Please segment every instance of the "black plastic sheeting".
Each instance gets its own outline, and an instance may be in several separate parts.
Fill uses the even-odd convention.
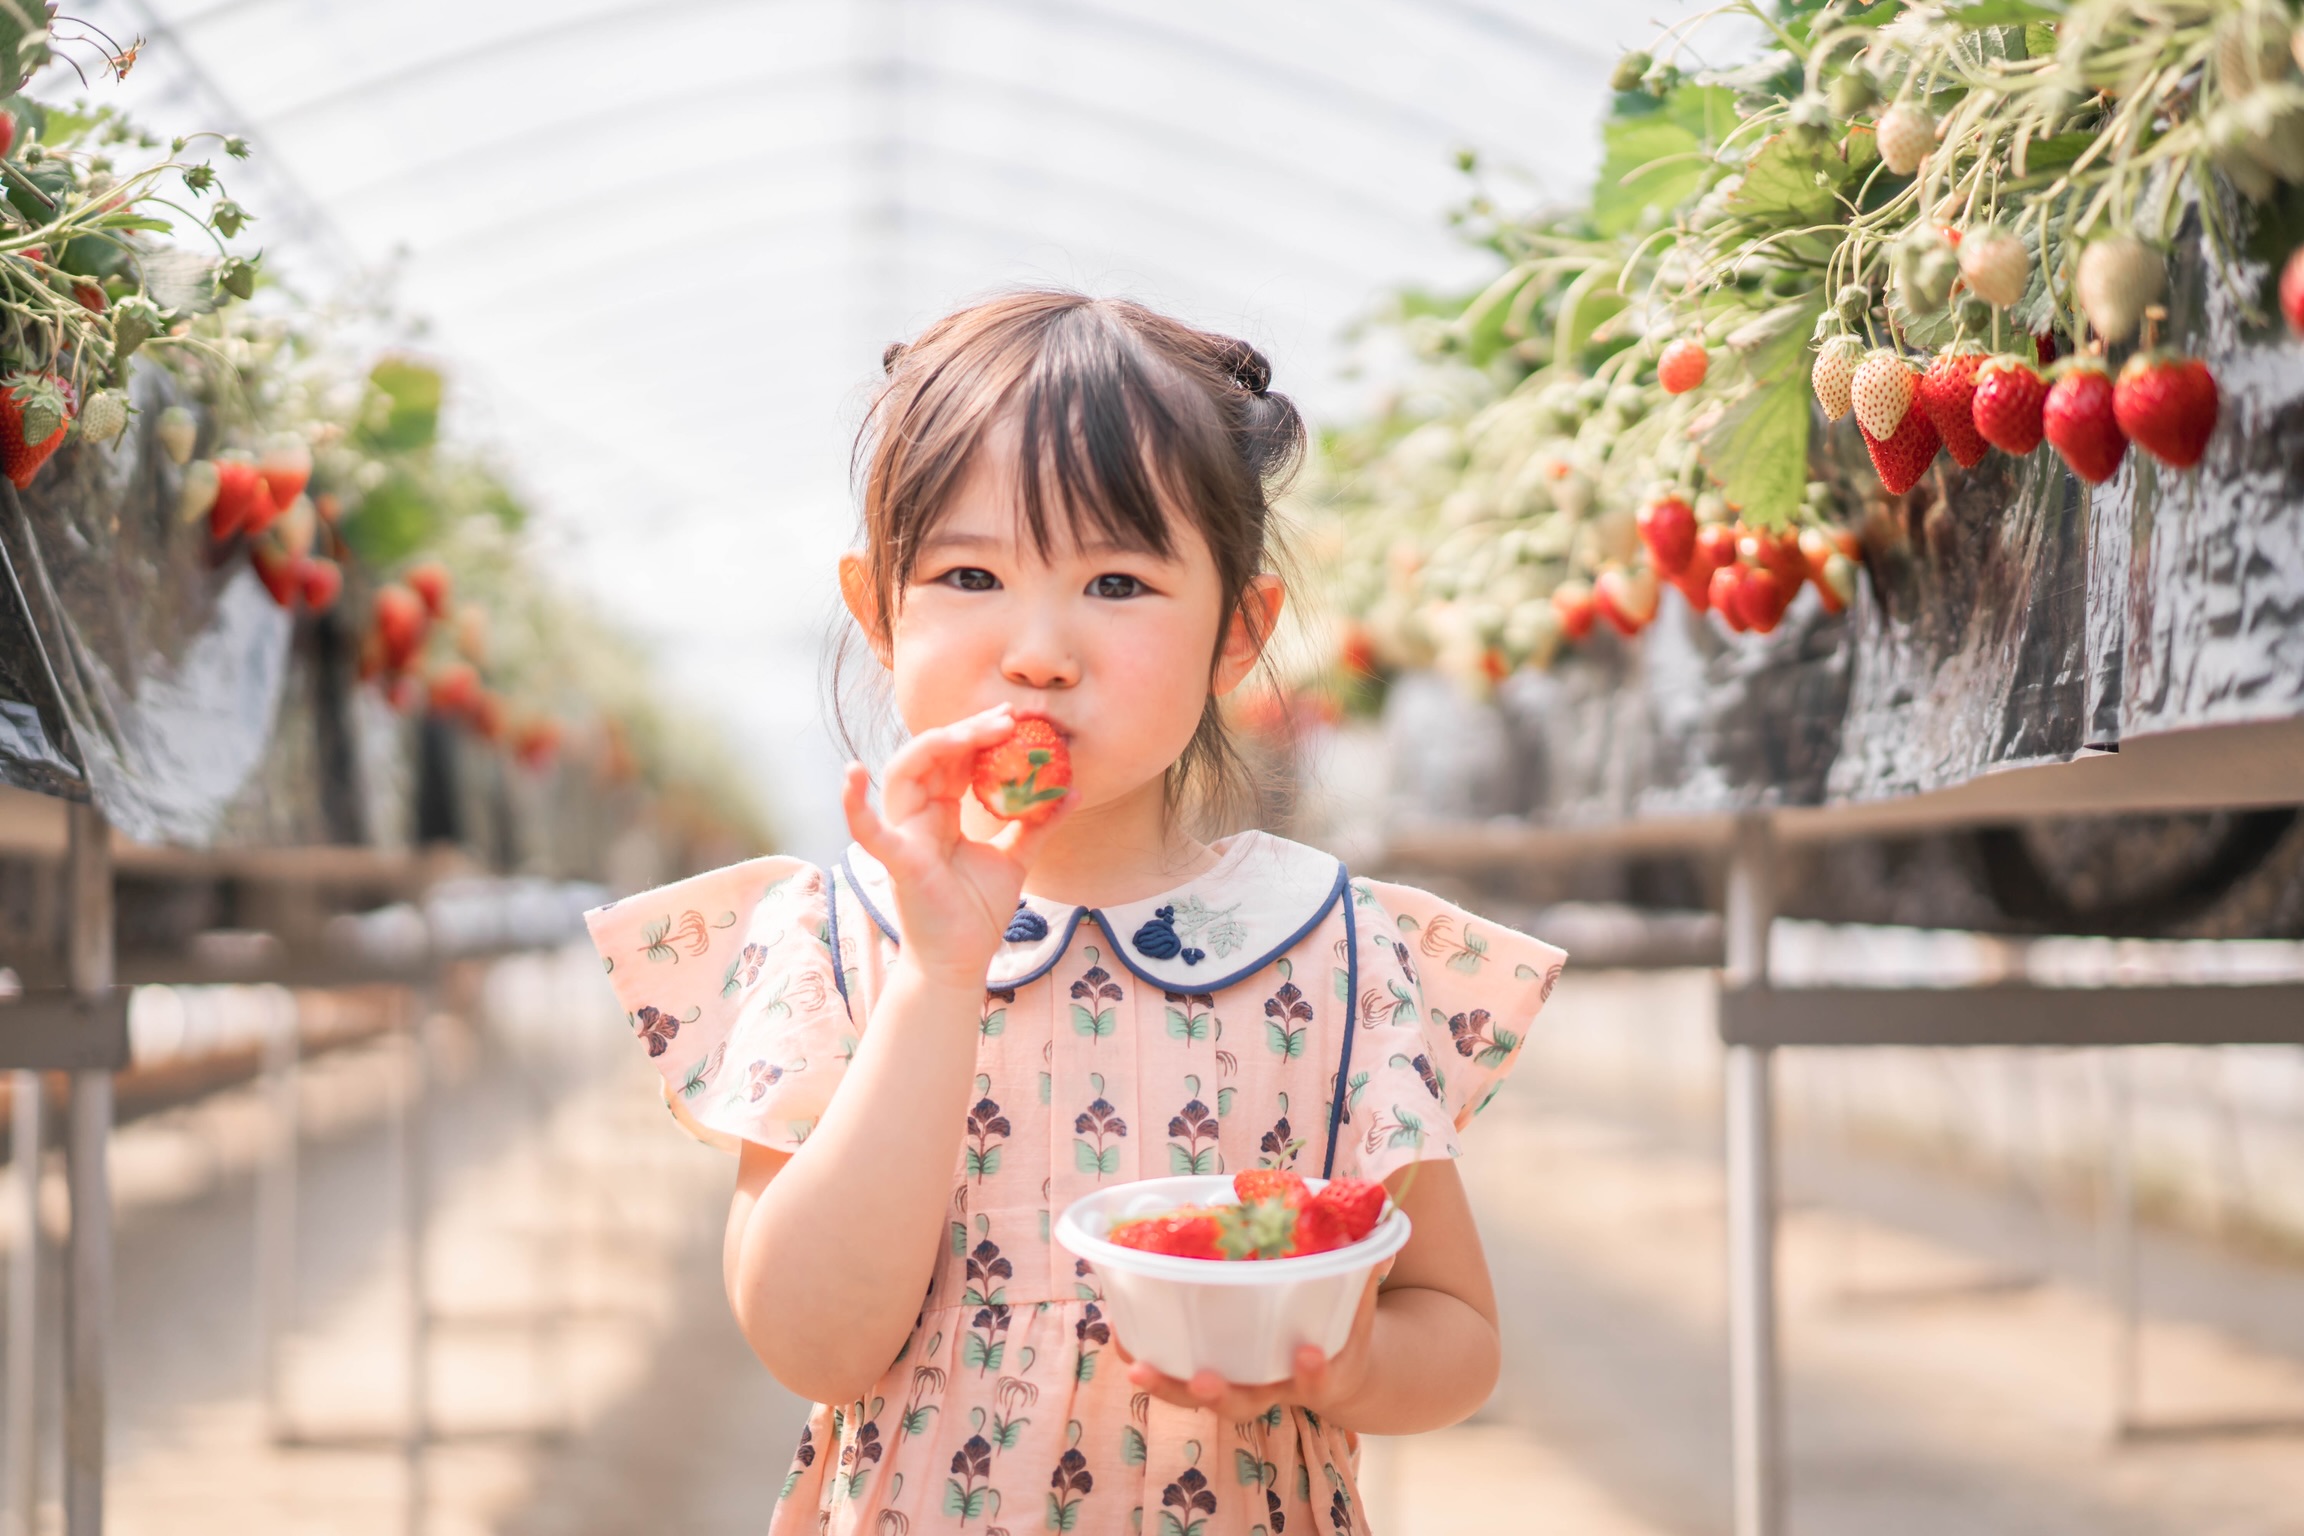
[[[1772,636],[1731,636],[1667,588],[1659,620],[1635,642],[1601,631],[1547,673],[1518,674],[1499,691],[1497,712],[1474,722],[1425,683],[1395,690],[1391,738],[1403,751],[1402,786],[1424,814],[1523,815],[1540,822],[1583,826],[1649,816],[1872,801],[1943,788],[2000,767],[2067,759],[2154,732],[2304,716],[2304,347],[2270,320],[2244,324],[2244,295],[2264,293],[2268,270],[2252,263],[2217,272],[2195,254],[2174,272],[2171,329],[2214,369],[2222,398],[2219,428],[2199,469],[2173,474],[2133,449],[2113,482],[2088,490],[2045,449],[2019,462],[1995,453],[1971,473],[1944,458],[1908,496],[1890,501],[1873,475],[1851,420],[1819,438],[1814,468],[1840,488],[1866,543],[1867,569],[1848,613],[1828,616],[1809,589]]]

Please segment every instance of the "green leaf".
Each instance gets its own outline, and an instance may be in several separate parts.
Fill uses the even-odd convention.
[[[1234,1087],[1221,1087],[1218,1092],[1218,1117],[1230,1116],[1237,1091]]]
[[[1593,201],[1593,226],[1603,235],[1620,234],[1636,227],[1650,207],[1665,212],[1693,198],[1712,168],[1709,158],[1701,153],[1710,137],[1733,122],[1733,93],[1723,88],[1683,86],[1672,93],[1660,111],[1638,116],[1613,118],[1603,129],[1604,159]]]
[[[1126,1465],[1143,1466],[1147,1458],[1144,1436],[1132,1425],[1125,1425],[1122,1432],[1123,1459]]]
[[[1006,1009],[997,1009],[985,1015],[980,1022],[980,1035],[985,1038],[995,1038],[1003,1033],[1006,1019]]]
[[[1172,1175],[1206,1175],[1214,1172],[1217,1149],[1213,1147],[1202,1149],[1195,1153],[1180,1145],[1171,1143],[1169,1147],[1171,1170]]]
[[[1305,1043],[1306,1027],[1286,1031],[1276,1020],[1266,1020],[1267,1042],[1271,1049],[1285,1060],[1292,1060],[1302,1055]]]
[[[1099,1151],[1087,1141],[1075,1140],[1075,1161],[1077,1170],[1094,1173],[1100,1176],[1109,1176],[1118,1172],[1120,1165],[1120,1147],[1116,1144]]]
[[[970,1176],[979,1180],[996,1173],[1000,1164],[1001,1148],[994,1146],[980,1153],[974,1148],[966,1149],[965,1158]]]
[[[1256,1456],[1246,1449],[1235,1448],[1236,1475],[1241,1486],[1259,1486],[1261,1482],[1261,1464]]]
[[[950,1240],[952,1253],[956,1256],[964,1256],[967,1250],[967,1229],[964,1223],[954,1222],[950,1224]]]
[[[1098,1351],[1084,1350],[1076,1357],[1075,1376],[1076,1383],[1086,1384],[1092,1381],[1098,1356]]]
[[[1065,1503],[1053,1492],[1047,1495],[1048,1503],[1047,1529],[1062,1532],[1072,1531],[1076,1525],[1081,1502]]]
[[[1776,224],[1799,225],[1819,222],[1834,209],[1837,191],[1846,184],[1850,172],[1845,162],[1831,148],[1806,146],[1786,132],[1767,138],[1745,172],[1743,181],[1727,203],[1733,213]]]
[[[1108,1037],[1117,1030],[1117,1009],[1106,1009],[1093,1014],[1077,1002],[1071,1005],[1072,1025],[1076,1034],[1097,1039]]]
[[[384,406],[363,423],[363,436],[372,448],[390,451],[408,451],[429,446],[436,439],[445,383],[439,370],[407,357],[389,357],[377,363],[370,371],[369,381],[382,397]]]
[[[1962,26],[1978,28],[2054,22],[2063,15],[2063,7],[2037,3],[2033,0],[1976,0],[1969,4],[1948,9],[1943,18]]]
[[[1707,467],[1722,484],[1724,498],[1750,523],[1769,528],[1788,524],[1801,505],[1806,479],[1810,413],[1806,381],[1793,376],[1752,390],[1728,410],[1702,441],[1701,448]]]

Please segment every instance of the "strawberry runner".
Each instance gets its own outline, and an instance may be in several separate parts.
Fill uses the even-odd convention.
[[[1259,832],[1220,843],[1209,873],[1147,901],[1091,910],[1026,895],[986,982],[975,1085],[950,1205],[950,1233],[910,1340],[863,1400],[814,1408],[769,1528],[772,1533],[1169,1529],[1163,1514],[1200,1536],[1366,1531],[1355,1480],[1357,1437],[1302,1410],[1280,1409],[1243,1425],[1151,1400],[1128,1385],[1093,1273],[1049,1238],[1053,1214],[1093,1189],[1143,1177],[1282,1169],[1376,1181],[1412,1161],[1456,1156],[1458,1133],[1502,1082],[1560,971],[1562,953],[1411,888],[1349,878],[1333,857]],[[626,899],[590,915],[592,934],[675,1117],[694,1134],[729,1149],[744,1139],[795,1151],[832,1098],[899,941],[885,872],[855,847],[829,871],[787,858],[759,859]]]

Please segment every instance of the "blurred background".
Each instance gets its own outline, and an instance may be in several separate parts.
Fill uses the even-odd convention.
[[[1127,295],[1261,346],[1325,443],[1293,504],[1315,572],[1381,467],[1368,424],[1454,420],[1504,387],[1433,339],[1502,268],[1493,221],[1592,189],[1617,59],[1683,11],[1535,0],[1218,4],[1208,0],[730,0],[610,6],[561,1],[75,0],[89,30],[144,45],[125,81],[87,87],[157,135],[234,134],[253,154],[219,161],[266,280],[217,338],[300,433],[353,613],[400,586],[424,599],[421,666],[376,665],[357,626],[262,594],[175,529],[185,461],[146,433],[133,474],[68,445],[5,547],[26,591],[1,637],[0,1017],[126,983],[107,1096],[113,1225],[104,1524],[121,1532],[733,1533],[763,1528],[804,1410],[758,1368],[728,1318],[717,1266],[730,1166],[676,1131],[574,924],[598,900],[766,850],[823,859],[843,844],[822,673],[853,516],[847,454],[883,348],[971,297],[1029,282]],[[1807,1532],[2304,1532],[2304,1050],[2267,1044],[1785,1052],[1777,1077],[1789,1528]],[[1469,1425],[1368,1448],[1367,1513],[1377,1532],[1728,1533],[1732,1518],[1720,1019],[1733,817],[1692,791],[1677,821],[1575,796],[1653,749],[1604,699],[1701,686],[1659,662],[1645,684],[1604,644],[1586,669],[1468,689],[1426,667],[1251,704],[1242,722],[1272,771],[1271,824],[1565,944],[1573,966],[1465,1162],[1507,1311],[1506,1381]],[[1792,829],[1763,921],[1779,986],[1871,988],[1956,1015],[1960,987],[2139,988],[2289,987],[2304,981],[2304,756],[2292,731],[2207,750],[2241,766],[2229,792],[2111,789],[2094,816],[2069,778],[1976,804],[1913,785],[1911,816]],[[6,1530],[64,1531],[69,1295],[89,1294],[67,1133],[92,1115],[87,1062],[19,1051],[12,1080]],[[1744,807],[1796,805],[1797,742]],[[1339,643],[1324,619],[1293,640],[1318,675]],[[61,105],[84,87],[57,62],[25,94]],[[203,457],[231,414],[192,384]],[[1703,37],[1726,64],[1760,35],[1730,24]],[[67,937],[105,929],[101,975]]]

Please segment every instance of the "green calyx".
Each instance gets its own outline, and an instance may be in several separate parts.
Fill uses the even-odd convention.
[[[1296,1211],[1280,1199],[1265,1198],[1219,1210],[1217,1217],[1219,1243],[1227,1259],[1271,1259],[1285,1256],[1294,1238]]]
[[[1036,807],[1062,798],[1069,790],[1063,786],[1040,786],[1038,782],[1039,771],[1051,762],[1053,754],[1048,749],[1031,749],[1025,758],[1032,771],[1021,782],[1010,781],[1000,784],[1001,813],[1010,818],[1018,817]]]

